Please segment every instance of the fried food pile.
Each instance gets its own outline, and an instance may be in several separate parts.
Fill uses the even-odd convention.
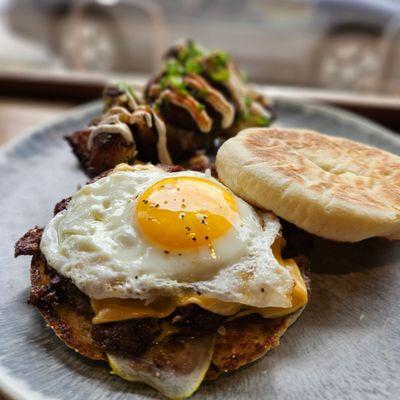
[[[194,169],[212,166],[214,156],[220,145],[227,139],[235,135],[241,130],[250,126],[268,127],[274,117],[268,100],[249,85],[228,54],[219,50],[209,51],[191,41],[184,41],[174,46],[166,53],[160,70],[145,86],[142,93],[125,83],[119,83],[105,87],[103,99],[104,107],[102,115],[94,119],[86,129],[74,133],[66,138],[87,174],[91,176],[95,176],[121,163],[149,162],[156,163],[185,165]]]

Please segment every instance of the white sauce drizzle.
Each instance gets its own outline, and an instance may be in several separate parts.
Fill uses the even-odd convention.
[[[96,126],[90,127],[90,134],[87,145],[89,150],[92,150],[94,140],[98,135],[102,133],[115,134],[119,134],[129,143],[133,142],[133,135],[128,125],[120,121],[120,114],[106,114],[105,118]]]
[[[240,110],[246,110],[246,98],[250,99],[251,103],[249,106],[249,110],[252,114],[257,115],[264,116],[267,118],[271,118],[270,112],[264,107],[260,101],[255,98],[255,94],[253,89],[242,82],[239,76],[235,70],[232,64],[228,65],[229,73],[229,78],[225,85],[231,92],[232,96],[236,102]]]
[[[163,121],[154,113],[153,115],[154,117],[155,125],[158,135],[157,150],[159,159],[161,163],[172,165],[172,160],[169,153],[167,146],[167,142],[166,127]]]
[[[224,95],[217,90],[201,77],[194,74],[190,74],[188,79],[186,79],[187,84],[197,89],[202,89],[206,91],[206,97],[205,101],[209,103],[216,111],[220,113],[222,117],[221,126],[225,129],[232,125],[234,118],[235,114],[235,110],[231,103],[224,97]]]
[[[152,127],[152,122],[151,113],[146,110],[143,106],[140,106],[136,111],[132,113],[129,120],[130,124],[140,124],[140,120],[144,121],[147,127],[150,128]]]
[[[160,162],[164,164],[172,164],[172,160],[169,153],[167,146],[167,142],[166,127],[163,121],[157,116],[155,112],[150,112],[146,110],[144,106],[139,106],[139,108],[136,112],[132,114],[132,117],[141,116],[144,120],[148,128],[153,128],[153,121],[152,117],[154,117],[155,127],[158,136],[157,147],[157,151],[158,157]],[[135,123],[137,118],[132,118],[130,123]]]
[[[268,118],[270,118],[271,115],[270,114],[259,102],[255,101],[253,101],[250,106],[250,111],[254,114],[264,116]]]
[[[109,114],[118,114],[124,116],[128,121],[131,116],[131,113],[125,108],[121,106],[114,106],[106,113]]]
[[[191,116],[196,123],[197,126],[202,133],[209,133],[211,130],[213,122],[207,112],[202,108],[200,103],[191,95],[185,95],[185,101],[181,101],[177,100],[175,93],[169,89],[165,89],[160,93],[159,98],[159,102],[166,98],[173,104],[186,110]]]
[[[140,125],[142,120],[148,128],[152,128],[153,124],[152,115],[154,116],[155,124],[155,128],[157,132],[158,139],[157,144],[157,153],[160,162],[166,164],[172,164],[172,160],[168,151],[166,129],[164,122],[153,112],[149,112],[143,105],[138,105],[130,94],[128,92],[128,103],[129,107],[134,106],[133,111],[129,112],[126,108],[119,106],[112,107],[104,116],[98,125],[90,127],[90,134],[87,145],[89,150],[92,149],[95,138],[101,133],[116,134],[120,134],[126,141],[128,144],[134,142],[133,134],[127,123],[120,120],[123,118],[130,124],[136,124]]]
[[[232,64],[228,64],[229,78],[224,84],[230,91],[234,99],[237,104],[239,109],[243,111],[246,109],[245,100],[247,92],[246,87],[241,81]]]
[[[125,93],[125,95],[127,98],[128,105],[131,111],[135,111],[139,104],[131,93],[127,90]]]

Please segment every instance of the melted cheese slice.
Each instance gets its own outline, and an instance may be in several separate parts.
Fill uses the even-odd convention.
[[[189,304],[196,304],[201,307],[216,314],[227,316],[232,316],[237,314],[241,316],[253,313],[257,313],[266,318],[278,318],[293,313],[305,305],[308,300],[308,296],[306,286],[299,269],[295,261],[291,259],[282,259],[280,252],[283,241],[277,240],[272,247],[277,260],[288,269],[292,276],[294,283],[292,294],[292,302],[291,306],[286,308],[274,307],[259,308],[247,306],[236,303],[225,302],[215,299],[209,298],[199,295],[188,295],[177,297],[159,297],[149,303],[144,300],[134,299],[121,299],[115,298],[98,300],[92,299],[91,304],[95,314],[92,323],[97,324],[147,317],[160,318],[164,318],[171,314],[178,307],[185,306]]]
[[[147,305],[145,300],[131,299],[120,299],[116,298],[97,300],[91,299],[92,308],[95,312],[95,316],[92,321],[95,324],[120,321],[130,319],[151,317],[156,318],[164,318],[171,314],[178,307],[185,306],[189,304],[195,304],[214,313],[228,316],[236,314],[241,308],[240,304],[234,303],[224,302],[214,299],[204,297],[197,295],[188,295],[190,296],[172,297],[159,297]]]

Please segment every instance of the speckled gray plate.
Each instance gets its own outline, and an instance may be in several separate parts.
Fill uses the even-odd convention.
[[[303,315],[284,337],[281,346],[253,365],[211,384],[204,384],[195,395],[194,399],[363,399],[400,398],[400,244],[373,239],[357,244],[337,244],[321,240],[316,247],[313,256],[313,292],[310,302]],[[156,392],[144,386],[131,384],[111,375],[103,364],[88,361],[64,346],[45,325],[34,309],[26,304],[29,282],[29,257],[13,259],[13,243],[27,230],[36,224],[43,225],[51,218],[53,205],[60,199],[73,193],[79,183],[86,181],[62,136],[81,127],[101,108],[98,102],[65,114],[64,118],[37,129],[1,152],[0,157],[1,288],[0,293],[0,388],[13,399],[81,399],[137,399],[162,398]],[[280,101],[277,105],[280,125],[313,128],[326,133],[353,138],[400,154],[400,138],[380,127],[347,113],[321,106],[303,105]]]

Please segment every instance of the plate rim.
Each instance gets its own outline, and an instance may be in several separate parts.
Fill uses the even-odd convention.
[[[301,108],[302,112],[314,111],[346,121],[352,122],[376,131],[383,137],[400,145],[400,135],[395,132],[376,123],[366,118],[349,111],[333,106],[321,103],[308,101],[302,102],[297,99],[289,99],[286,97],[281,98],[277,96],[272,99],[279,104]],[[6,161],[7,156],[11,152],[25,141],[34,136],[39,135],[57,125],[61,124],[70,119],[80,119],[85,115],[95,111],[101,104],[101,100],[97,99],[72,108],[64,112],[60,115],[44,123],[35,126],[24,131],[19,135],[0,147],[0,164]],[[7,369],[0,362],[0,395],[5,396],[6,399],[15,400],[50,400],[55,398],[46,396],[31,390],[25,381],[16,378],[9,374]]]

